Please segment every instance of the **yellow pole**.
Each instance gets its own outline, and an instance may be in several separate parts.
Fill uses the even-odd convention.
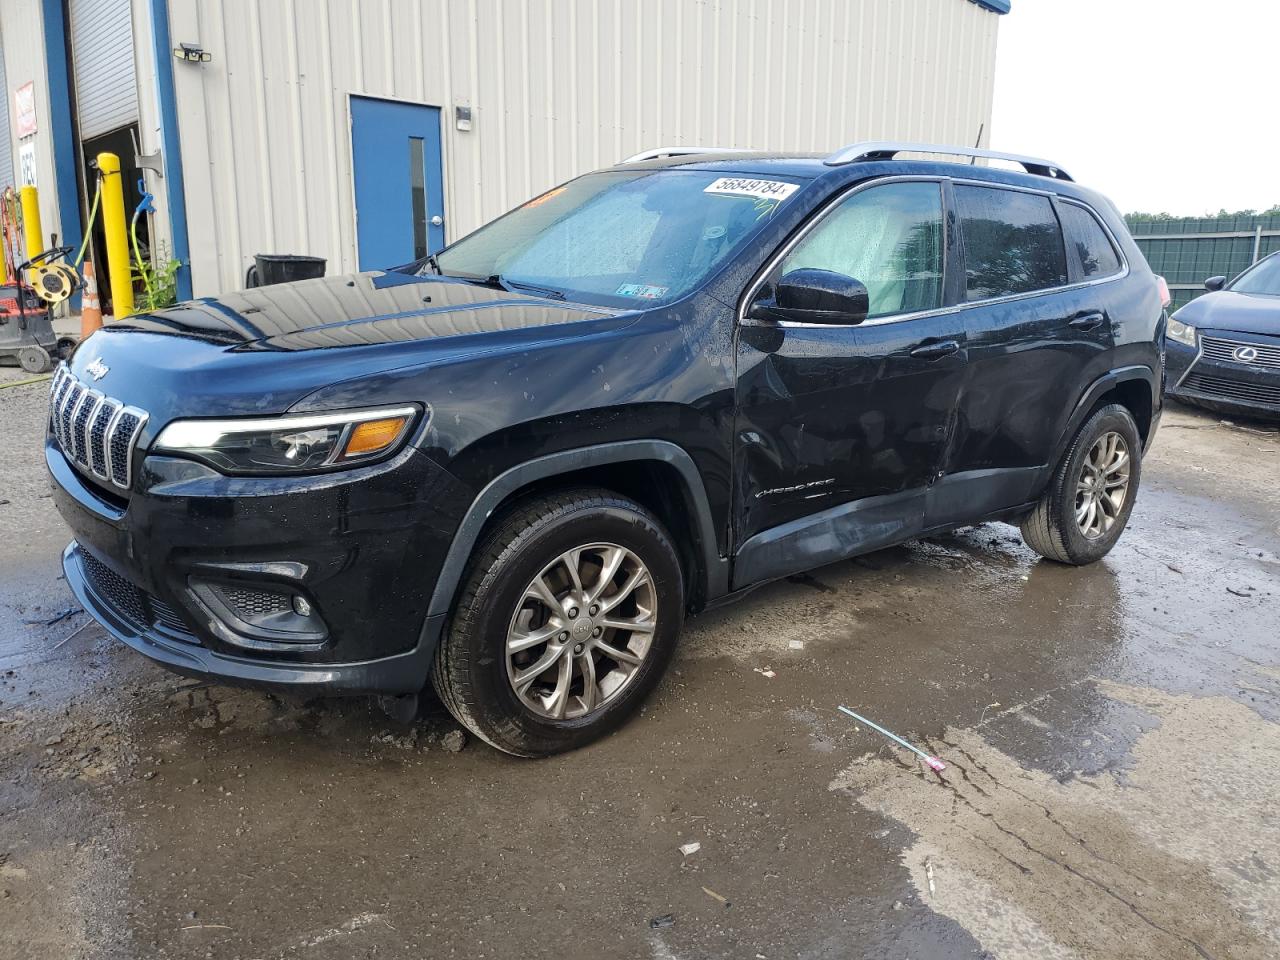
[[[37,188],[32,185],[25,185],[20,188],[20,199],[23,222],[23,229],[27,252],[27,258],[33,260],[37,255],[45,250],[39,205]]]
[[[102,177],[102,212],[112,303],[112,315],[117,319],[133,314],[133,291],[128,246],[127,225],[119,157],[112,153],[104,152],[97,155],[97,164]]]

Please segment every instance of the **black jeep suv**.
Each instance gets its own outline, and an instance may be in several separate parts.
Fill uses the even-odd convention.
[[[897,157],[899,153],[998,156],[935,146],[868,143],[820,157],[659,150],[557,187],[416,265],[243,291],[130,318],[90,337],[53,379],[46,454],[58,506],[75,535],[63,558],[68,581],[85,607],[117,638],[174,670],[225,680],[376,694],[410,707],[429,680],[458,720],[499,749],[530,757],[576,747],[619,725],[654,686],[671,656],[685,616],[777,578],[932,532],[995,518],[1020,524],[1027,543],[1046,558],[1079,565],[1105,556],[1126,526],[1162,401],[1164,309],[1156,281],[1112,205],[1046,161],[1011,156],[1026,172]]]

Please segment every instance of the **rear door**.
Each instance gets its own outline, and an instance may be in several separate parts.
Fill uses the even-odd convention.
[[[942,183],[936,179],[903,179],[858,189],[825,210],[783,253],[751,298],[769,295],[771,283],[799,268],[828,269],[862,281],[870,293],[870,316],[858,325],[833,325],[742,319],[739,326],[735,466],[736,540],[741,546],[733,576],[737,586],[802,570],[912,535],[923,523],[925,491],[937,473],[948,439],[965,364],[964,317],[944,310],[944,270],[951,244],[945,222]]]
[[[1041,472],[1055,454],[1065,421],[1086,386],[1107,369],[1113,340],[1108,304],[1095,282],[1120,270],[1119,255],[1091,213],[1078,204],[1062,202],[1047,192],[958,181],[952,188],[965,265],[965,280],[960,294],[969,358],[969,378],[959,402],[958,423],[942,481],[932,490],[926,518],[928,527],[969,520],[1030,500]],[[1064,242],[1063,220],[1073,243]]]

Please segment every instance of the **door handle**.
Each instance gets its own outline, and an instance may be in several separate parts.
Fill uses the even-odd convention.
[[[960,348],[958,341],[952,339],[922,344],[910,350],[910,356],[928,360],[933,360],[957,353]]]
[[[443,225],[443,219],[440,215],[436,215],[431,217],[430,221],[430,225],[438,227]]]
[[[1069,321],[1069,325],[1074,328],[1082,330],[1091,330],[1101,325],[1105,319],[1102,313],[1094,312],[1080,315],[1073,318]]]

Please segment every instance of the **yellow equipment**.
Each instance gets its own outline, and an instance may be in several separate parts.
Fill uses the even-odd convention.
[[[37,188],[31,185],[24,185],[19,189],[26,249],[28,259],[34,260],[45,249],[43,237]]]
[[[74,268],[65,263],[50,263],[29,268],[26,279],[38,297],[50,304],[57,304],[69,298],[79,285],[79,277]]]
[[[103,224],[106,244],[107,264],[110,282],[113,315],[118,319],[134,313],[133,292],[121,170],[119,156],[105,151],[97,156],[97,163],[101,178]]]

